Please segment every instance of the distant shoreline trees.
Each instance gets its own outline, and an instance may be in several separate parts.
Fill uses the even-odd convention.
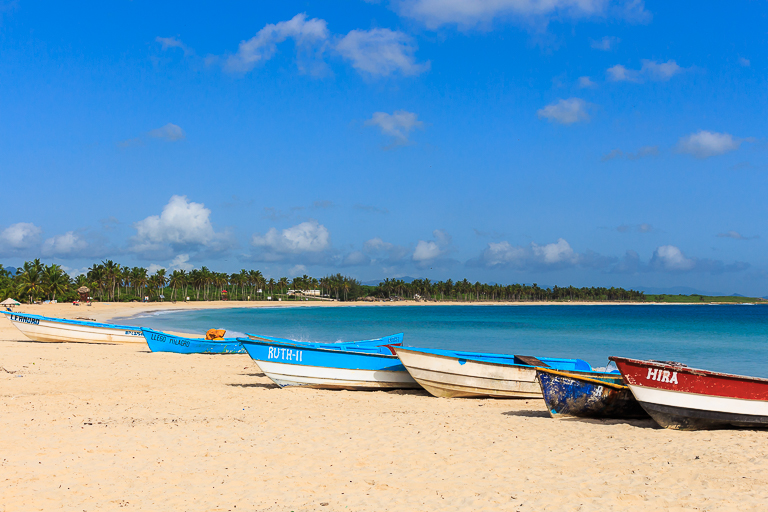
[[[386,300],[413,299],[460,302],[567,302],[571,301],[642,302],[646,300],[644,292],[611,287],[562,287],[542,288],[537,285],[514,284],[506,285],[471,282],[466,279],[433,282],[428,279],[416,279],[409,283],[396,279],[386,279],[377,286],[362,285],[358,280],[341,274],[329,275],[318,279],[307,275],[294,277],[267,278],[258,270],[245,270],[230,274],[211,271],[206,266],[188,271],[175,269],[169,276],[165,269],[159,269],[151,275],[147,268],[123,266],[111,260],[92,265],[86,273],[72,278],[57,264],[47,265],[37,259],[25,262],[13,275],[0,264],[0,294],[27,303],[44,300],[72,301],[78,299],[77,288],[87,286],[94,300],[116,302],[142,301],[147,296],[150,301],[169,300],[185,300],[189,296],[191,301],[230,300],[294,300],[298,299],[352,301],[367,297]],[[320,290],[320,297],[310,295],[309,290]]]

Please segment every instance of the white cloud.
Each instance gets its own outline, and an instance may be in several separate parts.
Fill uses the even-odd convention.
[[[161,214],[148,217],[134,224],[137,233],[132,242],[131,250],[135,252],[150,252],[159,251],[169,253],[171,248],[203,248],[215,251],[221,251],[227,249],[232,245],[228,233],[216,233],[210,220],[211,210],[205,208],[204,204],[189,201],[186,196],[173,195],[163,209]]]
[[[549,270],[576,266],[581,265],[595,268],[604,267],[612,263],[615,259],[603,257],[590,251],[585,255],[577,254],[566,240],[559,238],[556,242],[542,245],[531,243],[528,247],[512,245],[506,241],[489,243],[488,246],[478,258],[469,262],[470,265],[492,268],[497,267],[509,267],[521,269],[528,269]]]
[[[371,258],[367,255],[360,251],[353,251],[344,257],[342,261],[342,266],[362,266],[367,265],[371,263]]]
[[[249,40],[241,42],[237,53],[226,59],[224,67],[229,71],[238,72],[248,72],[258,64],[272,58],[277,51],[277,44],[283,42],[289,38],[294,39],[298,54],[313,54],[317,57],[321,55],[330,36],[325,20],[314,18],[308,20],[306,13],[299,13],[290,20],[272,24],[268,24]]]
[[[595,82],[593,82],[589,76],[583,76],[578,78],[578,86],[581,88],[591,88],[596,86]]]
[[[738,149],[744,140],[736,139],[731,135],[726,133],[717,133],[702,130],[680,139],[677,146],[677,150],[682,153],[690,154],[701,159],[723,154]]]
[[[362,248],[364,252],[373,256],[375,261],[383,261],[390,264],[401,262],[412,253],[408,247],[396,245],[388,242],[383,241],[380,237],[376,237],[365,242]]]
[[[264,236],[257,234],[253,236],[252,242],[254,246],[262,248],[272,253],[280,254],[316,253],[327,250],[330,246],[330,234],[327,228],[314,220],[310,220],[289,228],[283,229],[280,233],[273,227]]]
[[[417,244],[412,257],[414,261],[421,262],[434,259],[440,256],[443,253],[437,243],[433,241],[426,241],[420,240]]]
[[[185,134],[181,127],[172,123],[169,123],[159,128],[148,132],[148,137],[157,138],[169,141],[177,141],[185,138]]]
[[[463,28],[470,28],[479,25],[486,25],[499,18],[512,18],[527,22],[545,23],[552,18],[594,18],[616,17],[639,21],[647,21],[651,16],[645,9],[642,0],[613,1],[609,0],[436,0],[396,0],[394,4],[401,15],[420,21],[431,29],[436,29],[444,25],[456,25]]]
[[[0,247],[5,250],[22,250],[29,249],[38,244],[39,242],[42,229],[32,223],[21,222],[12,225],[3,230],[0,234]]]
[[[642,63],[642,67],[638,70],[629,69],[622,65],[616,65],[607,69],[606,73],[609,80],[614,81],[644,82],[645,81],[668,81],[674,76],[687,70],[681,67],[673,60],[661,63],[643,58]]]
[[[542,119],[546,119],[551,122],[556,122],[562,124],[571,124],[583,121],[589,121],[589,115],[587,111],[587,104],[584,100],[577,98],[561,99],[557,102],[549,105],[537,111],[538,117]]]
[[[608,51],[614,48],[620,41],[619,37],[610,36],[606,36],[599,40],[591,40],[590,46],[594,49],[605,51]]]
[[[445,261],[444,258],[451,250],[452,237],[443,230],[437,229],[432,232],[434,240],[432,241],[419,240],[412,255],[412,260],[419,266],[425,266],[439,259]]]
[[[375,112],[370,119],[365,122],[365,126],[377,126],[383,134],[387,135],[393,138],[393,145],[405,145],[410,143],[408,136],[411,131],[417,128],[423,128],[423,122],[419,121],[417,114],[403,110],[399,110],[391,114],[383,112]]]
[[[387,76],[397,73],[404,75],[416,75],[428,70],[430,66],[429,62],[421,64],[416,63],[414,54],[417,48],[412,39],[404,33],[384,28],[368,30],[352,30],[336,44],[336,50],[358,71],[366,75],[376,77]]]
[[[738,240],[745,240],[756,239],[760,237],[758,235],[752,236],[745,236],[738,232],[730,230],[724,233],[717,234],[717,237],[724,238],[730,238]]]
[[[162,50],[167,50],[171,48],[176,48],[181,49],[186,56],[194,52],[190,48],[177,38],[173,37],[156,37],[155,41],[162,45]]]
[[[67,233],[47,239],[42,246],[42,254],[48,256],[69,256],[78,254],[85,250],[88,245],[86,241],[72,231],[67,232]]]
[[[299,264],[292,266],[288,271],[288,274],[294,276],[302,276],[306,273],[307,269],[305,265]]]
[[[739,57],[738,61],[740,65],[744,67],[748,67],[751,65],[750,60],[742,57]]]
[[[659,246],[654,252],[650,264],[652,268],[669,271],[688,271],[693,269],[696,265],[696,261],[686,257],[678,247],[670,245]]]
[[[189,254],[179,254],[175,257],[174,257],[170,264],[170,268],[180,270],[189,271],[194,268],[192,264],[188,263],[190,258]]]
[[[579,258],[565,239],[560,238],[557,242],[544,245],[539,245],[532,242],[531,247],[534,257],[546,265],[550,265],[562,263],[576,264]]]
[[[148,275],[152,276],[154,274],[159,270],[163,270],[167,269],[164,266],[152,263],[148,266],[147,271],[148,271]]]

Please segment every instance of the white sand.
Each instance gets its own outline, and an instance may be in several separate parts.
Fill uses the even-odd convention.
[[[247,355],[210,356],[151,353],[142,346],[34,343],[26,340],[5,318],[0,319],[0,478],[0,512],[44,510],[281,511],[490,510],[765,510],[768,506],[768,431],[677,432],[656,428],[652,421],[559,421],[549,418],[541,401],[438,399],[419,392],[357,392],[275,388],[256,368]],[[91,308],[61,305],[26,307],[21,310],[54,316],[87,316],[101,320],[138,310],[146,305],[97,305]]]

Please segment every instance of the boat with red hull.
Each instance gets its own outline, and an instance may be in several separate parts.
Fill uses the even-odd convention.
[[[691,368],[679,363],[640,360],[617,357],[610,357],[617,365],[625,382],[637,400],[653,419],[663,427],[681,430],[717,429],[738,427],[743,428],[768,428],[768,379],[736,375]]]

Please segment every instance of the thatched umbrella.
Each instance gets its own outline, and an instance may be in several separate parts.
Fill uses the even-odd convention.
[[[80,301],[85,302],[87,302],[88,298],[88,294],[90,290],[87,286],[82,286],[77,289],[77,291],[80,297]]]
[[[8,298],[0,302],[0,305],[8,307],[9,306],[16,306],[21,304],[17,301],[11,298]]]

